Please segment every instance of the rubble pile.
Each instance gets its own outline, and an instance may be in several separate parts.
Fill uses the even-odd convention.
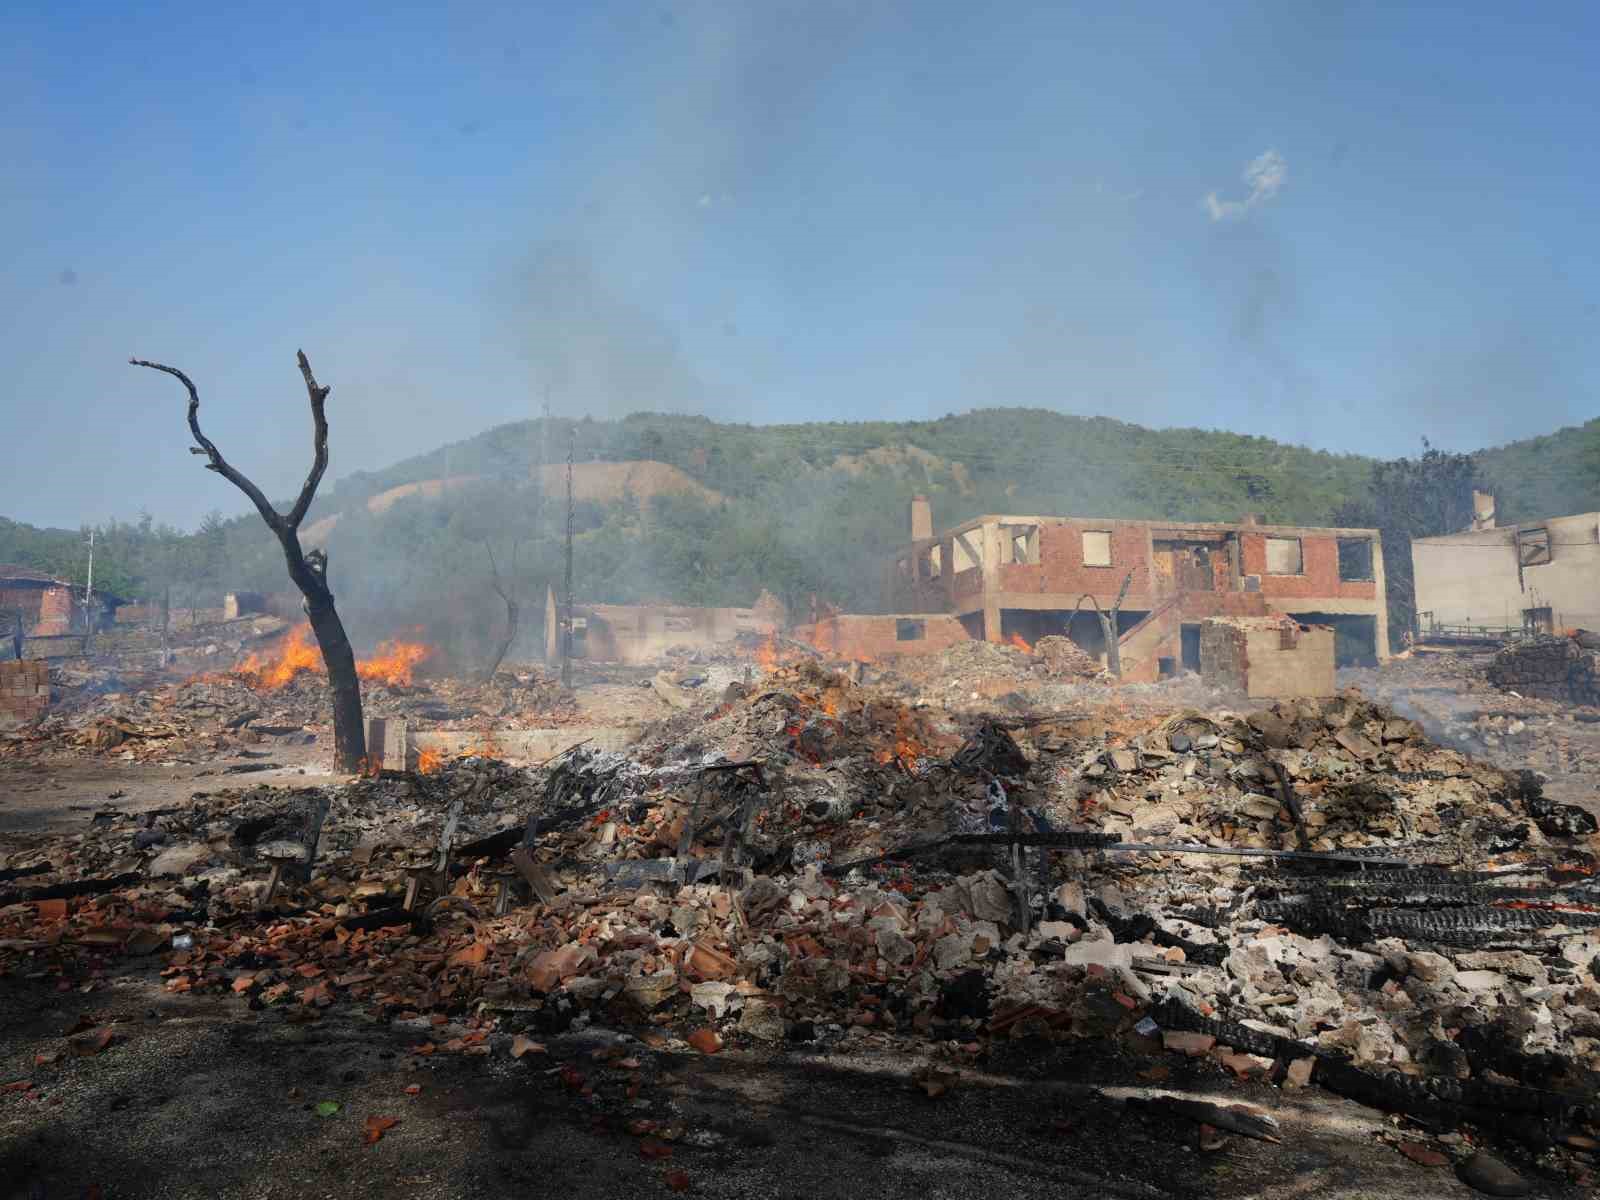
[[[159,673],[119,674],[111,670],[75,668],[56,683],[56,705],[35,720],[0,737],[0,758],[36,757],[54,752],[87,750],[137,761],[196,761],[240,748],[309,743],[328,731],[330,705],[325,677],[302,670],[280,687],[258,687],[237,674],[207,674],[172,680]],[[535,668],[502,671],[490,682],[444,678],[420,679],[409,685],[368,684],[362,691],[366,715],[404,720],[415,729],[478,731],[508,724],[551,726],[577,720],[577,703],[552,675]]]
[[[1491,653],[1438,653],[1393,660],[1379,669],[1344,670],[1340,681],[1378,699],[1420,723],[1434,742],[1456,749],[1511,772],[1531,767],[1547,776],[1547,791],[1581,801],[1593,796],[1600,781],[1600,709],[1578,706],[1566,698],[1550,699],[1500,689],[1487,678]]]
[[[1040,638],[1033,646],[1033,654],[1039,661],[1041,675],[1050,678],[1097,678],[1106,674],[1100,663],[1067,637],[1053,635]]]
[[[118,954],[171,949],[163,968],[170,990],[229,992],[308,1021],[332,1004],[355,1003],[418,1034],[417,1053],[487,1053],[495,1029],[559,1030],[589,1022],[646,1027],[705,1053],[737,1044],[860,1048],[912,1037],[963,1047],[993,1039],[1107,1039],[1293,1087],[1318,1083],[1446,1133],[1464,1125],[1542,1154],[1593,1155],[1600,1048],[1600,846],[1590,814],[1546,797],[1538,775],[1506,771],[1430,741],[1418,723],[1354,692],[1246,713],[1218,707],[1138,715],[1119,705],[977,717],[907,701],[895,687],[856,683],[807,659],[673,712],[623,754],[578,747],[537,771],[469,757],[426,776],[394,772],[320,788],[238,790],[144,820],[103,812],[83,834],[13,852],[0,875],[0,972],[89,982]],[[1032,677],[1032,655],[974,642],[968,656]],[[310,877],[273,871],[285,844],[317,846]]]
[[[1487,679],[1497,687],[1524,695],[1588,706],[1600,706],[1600,635],[1576,630],[1572,636],[1544,636],[1509,646],[1496,653],[1487,670]]]

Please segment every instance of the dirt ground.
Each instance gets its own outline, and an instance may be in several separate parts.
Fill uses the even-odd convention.
[[[1211,1067],[1176,1068],[1160,1087],[1219,1100],[1253,1102],[1276,1114],[1283,1127],[1282,1145],[1231,1137],[1218,1153],[1199,1152],[1194,1124],[1132,1113],[1096,1089],[1149,1091],[1137,1074],[1171,1057],[1017,1042],[975,1060],[961,1084],[934,1101],[910,1084],[913,1057],[805,1054],[686,1056],[659,1051],[598,1028],[546,1040],[547,1054],[419,1057],[406,1053],[414,1034],[341,1013],[304,1026],[232,999],[169,997],[150,969],[87,992],[57,992],[48,980],[0,986],[0,1082],[34,1078],[37,1099],[9,1092],[0,1101],[0,1197],[416,1197],[559,1195],[596,1198],[672,1194],[676,1186],[706,1197],[980,1197],[997,1193],[1026,1197],[1464,1197],[1472,1195],[1447,1169],[1417,1166],[1375,1138],[1390,1126],[1382,1116],[1323,1094],[1232,1083]],[[97,1055],[34,1065],[84,1015],[115,1027],[118,1041]],[[644,1142],[626,1127],[640,1115],[682,1127],[676,1141]],[[636,1069],[608,1068],[594,1057],[620,1040]],[[373,1115],[399,1119],[375,1144],[364,1144],[364,1122]],[[626,1099],[626,1079],[642,1081],[636,1099]],[[332,1117],[316,1112],[325,1100],[340,1106]]]
[[[309,1024],[291,1023],[280,1010],[253,1010],[246,999],[170,995],[160,986],[160,956],[122,962],[125,973],[68,991],[54,978],[0,981],[0,1086],[32,1080],[34,1091],[0,1090],[0,1200],[49,1198],[567,1195],[589,1197],[690,1194],[712,1197],[980,1197],[1000,1191],[1020,1197],[1400,1197],[1472,1195],[1447,1168],[1420,1167],[1377,1138],[1396,1129],[1385,1116],[1315,1090],[1295,1092],[1235,1081],[1219,1069],[1135,1046],[1002,1042],[967,1061],[960,1084],[931,1101],[912,1084],[921,1051],[688,1055],[653,1049],[625,1033],[594,1029],[543,1039],[548,1053],[508,1054],[518,1018],[508,1013],[490,1056],[413,1055],[420,1033],[338,1009]],[[72,767],[0,771],[0,843],[15,849],[32,835],[73,828],[107,802],[128,812],[164,807],[241,780],[202,769],[85,762]],[[1283,1122],[1282,1145],[1231,1136],[1222,1151],[1201,1153],[1193,1123],[1126,1109],[1116,1098],[1153,1089],[1260,1105]],[[92,1057],[62,1052],[67,1032],[92,1025],[113,1027],[117,1040]],[[641,1117],[662,1122],[679,1138],[646,1144],[627,1127]],[[372,1146],[364,1143],[364,1122],[376,1115],[400,1120]],[[595,1058],[619,1043],[631,1070]],[[287,772],[318,772],[314,747]],[[340,1106],[332,1117],[317,1114],[324,1100]]]

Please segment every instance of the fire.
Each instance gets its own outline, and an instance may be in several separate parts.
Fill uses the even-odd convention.
[[[392,686],[410,686],[413,681],[415,668],[433,654],[432,648],[424,644],[395,639],[379,643],[373,658],[357,661],[357,674],[365,681],[382,683]]]
[[[416,771],[420,774],[430,774],[439,771],[443,764],[442,755],[433,750],[421,750],[419,754]]]
[[[326,673],[320,650],[313,640],[309,623],[303,623],[290,630],[274,648],[261,654],[251,653],[232,673],[261,689],[273,690],[285,687],[303,670],[322,675]],[[362,680],[397,686],[410,685],[413,681],[415,668],[433,655],[433,649],[425,644],[394,639],[380,643],[374,657],[356,662],[357,673]]]
[[[302,623],[291,630],[270,653],[270,659],[252,652],[235,670],[235,674],[244,677],[258,688],[277,689],[288,685],[299,671],[324,672],[319,648],[310,641],[310,623]]]
[[[1034,647],[1018,633],[1014,632],[1006,639],[1008,644],[1025,652],[1032,653]]]
[[[908,713],[902,712],[897,720],[894,746],[880,748],[874,755],[877,762],[883,765],[897,764],[906,769],[913,769],[918,759],[928,755],[929,749],[917,739],[914,725]]]
[[[755,648],[754,657],[756,661],[764,670],[771,671],[776,670],[784,660],[778,644],[777,634],[770,632],[764,640]]]

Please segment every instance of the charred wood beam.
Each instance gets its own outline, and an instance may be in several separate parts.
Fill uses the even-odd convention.
[[[57,899],[67,899],[99,894],[137,885],[144,882],[144,877],[135,871],[114,876],[74,881],[28,888],[17,888],[0,893],[0,908],[14,904]]]
[[[16,879],[47,873],[55,869],[52,863],[43,862],[29,866],[0,870],[0,882],[9,882]]]

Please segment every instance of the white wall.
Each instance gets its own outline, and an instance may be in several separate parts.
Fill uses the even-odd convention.
[[[1469,532],[1413,541],[1412,554],[1418,612],[1431,612],[1439,624],[1521,625],[1524,608],[1552,606],[1557,627],[1578,627],[1600,630],[1600,514],[1591,513],[1476,532]],[[1519,587],[1515,532],[1547,527],[1552,548],[1549,564],[1524,567]]]

